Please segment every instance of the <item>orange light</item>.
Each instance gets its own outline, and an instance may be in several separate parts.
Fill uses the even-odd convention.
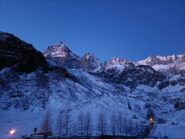
[[[10,135],[14,135],[16,132],[16,130],[14,129],[10,130],[9,133]]]
[[[149,120],[151,124],[154,123],[154,120],[151,116]]]

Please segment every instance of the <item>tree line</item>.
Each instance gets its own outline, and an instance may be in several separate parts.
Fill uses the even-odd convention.
[[[102,135],[114,135],[112,136],[120,135],[131,136],[135,136],[142,130],[140,125],[139,124],[136,119],[134,121],[132,118],[128,119],[127,116],[122,113],[123,112],[112,113],[112,115],[108,117],[105,113],[101,112],[99,113],[97,118],[95,120],[92,116],[90,112],[80,112],[76,118],[72,117],[72,116],[69,110],[64,110],[66,111],[60,111],[57,116],[55,120],[55,125],[51,118],[51,113],[48,111],[43,118],[43,120],[41,126],[40,132],[44,133],[48,136],[49,135],[70,136],[81,136]]]

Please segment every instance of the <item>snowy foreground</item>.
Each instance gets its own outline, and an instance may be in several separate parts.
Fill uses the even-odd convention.
[[[18,110],[2,111],[1,109],[0,114],[1,112],[0,127],[0,139],[12,138],[10,137],[9,131],[12,129],[16,129],[17,132],[15,136],[14,137],[18,138],[22,135],[30,135],[30,133],[33,133],[33,129],[36,127],[38,127],[38,123],[42,122],[41,121],[41,118],[43,114],[43,112],[28,112],[30,111],[24,112]]]
[[[150,136],[161,138],[165,136],[166,136],[172,139],[174,138],[174,139],[176,138],[181,139],[185,138],[185,126],[183,125],[172,125],[164,124],[166,125],[162,124],[164,125],[157,124],[151,132]]]
[[[44,113],[43,111],[32,111],[34,112],[28,111],[24,112],[15,110],[10,110],[12,111],[0,111],[2,119],[1,117],[0,122],[0,131],[1,129],[0,135],[0,139],[12,138],[10,137],[9,131],[12,129],[16,129],[16,135],[14,135],[14,138],[19,138],[23,135],[29,135],[33,133],[34,128],[39,128],[40,124],[41,124]],[[183,124],[174,125],[168,124],[156,124],[149,135],[151,137],[156,137],[161,138],[165,136],[167,136],[170,138],[184,138],[185,136],[185,125]],[[54,119],[55,118],[51,119],[54,120]]]

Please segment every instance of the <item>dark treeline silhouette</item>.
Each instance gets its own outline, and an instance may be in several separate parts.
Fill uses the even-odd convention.
[[[72,113],[68,110],[66,110],[58,112],[57,116],[55,120],[55,125],[51,119],[51,112],[50,114],[49,110],[43,118],[43,120],[40,131],[44,133],[45,133],[46,136],[52,135],[63,136],[99,136],[103,135],[120,136],[137,136],[143,130],[140,125],[137,121],[137,118],[129,118],[121,112],[114,112],[110,115],[108,117],[104,111],[100,112],[96,117],[96,118],[92,117],[90,112],[81,112],[76,116],[70,114]],[[52,129],[52,127],[56,127]]]

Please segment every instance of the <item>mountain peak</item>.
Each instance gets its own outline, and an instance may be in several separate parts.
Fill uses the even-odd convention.
[[[46,58],[50,60],[54,60],[54,61],[59,64],[57,65],[63,66],[67,68],[79,68],[79,63],[80,57],[72,52],[63,42],[58,42],[60,43],[49,46],[43,54]]]
[[[83,58],[85,59],[89,59],[94,58],[94,54],[89,52],[88,52],[84,54]]]
[[[44,52],[44,56],[47,57],[65,57],[71,53],[71,50],[62,42],[57,43],[59,44],[53,44],[55,45],[48,46],[47,50]]]
[[[179,55],[175,55],[161,56],[150,56],[147,58],[143,60],[137,62],[138,65],[148,65],[155,69],[155,70],[160,71],[164,73],[164,72],[168,72],[172,73],[177,74],[180,72],[178,71],[183,71],[185,70],[184,65],[185,67],[185,55],[183,54]]]
[[[182,55],[176,55],[162,56],[156,56],[152,55],[143,60],[137,62],[140,64],[146,65],[150,65],[165,64],[166,65],[167,64],[175,62],[177,60],[182,58],[184,56]]]
[[[81,65],[84,70],[93,72],[96,71],[101,68],[101,64],[99,60],[97,60],[99,59],[95,57],[93,53],[90,53],[88,52],[84,54],[84,55],[81,59]]]
[[[116,57],[111,58],[108,62],[108,63],[117,64],[125,64],[129,62],[128,60],[122,58]]]
[[[127,67],[133,65],[133,63],[125,59],[116,57],[114,57],[112,58],[105,63],[105,68],[106,70],[111,69],[116,69],[120,71],[124,70],[126,66]]]

